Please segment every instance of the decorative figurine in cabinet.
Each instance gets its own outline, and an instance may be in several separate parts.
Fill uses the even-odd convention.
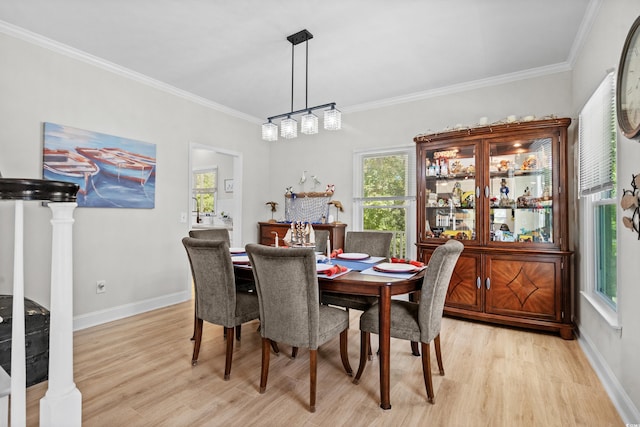
[[[426,262],[435,248],[447,239],[455,238],[463,241],[465,248],[453,274],[445,306],[445,314],[485,321],[557,332],[564,338],[572,338],[570,252],[568,247],[567,184],[567,129],[571,122],[569,118],[551,118],[535,121],[508,123],[416,136],[417,152],[418,254]]]

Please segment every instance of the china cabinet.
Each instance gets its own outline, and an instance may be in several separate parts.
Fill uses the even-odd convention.
[[[418,255],[426,263],[435,248],[447,239],[460,239],[466,245],[451,279],[445,305],[445,314],[496,323],[557,332],[565,339],[572,339],[570,252],[568,248],[567,179],[567,129],[571,121],[566,117],[522,122],[504,123],[416,136],[417,156]]]

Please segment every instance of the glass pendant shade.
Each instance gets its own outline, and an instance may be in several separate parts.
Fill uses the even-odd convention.
[[[337,108],[333,108],[324,111],[324,129],[329,130],[341,130],[341,113]]]
[[[314,113],[309,112],[301,117],[301,133],[309,135],[318,133],[318,118]]]
[[[290,117],[282,120],[280,124],[281,126],[281,136],[286,139],[297,138],[297,121]]]
[[[277,141],[278,137],[278,126],[270,121],[268,122],[263,124],[262,127],[262,139],[266,141]]]

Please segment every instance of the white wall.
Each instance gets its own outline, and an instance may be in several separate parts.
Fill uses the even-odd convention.
[[[0,32],[0,135],[0,169],[4,177],[21,178],[42,178],[42,123],[51,122],[157,144],[157,179],[155,209],[123,209],[79,208],[75,210],[74,239],[74,314],[77,326],[88,326],[102,314],[105,319],[190,298],[188,261],[180,240],[188,232],[188,224],[179,223],[180,212],[190,212],[189,177],[189,142],[195,142],[244,153],[244,171],[251,176],[267,175],[268,146],[260,140],[259,125],[220,112],[184,98],[105,70],[92,64],[57,53]],[[34,202],[25,205],[25,295],[45,306],[49,306],[51,242],[50,210]],[[0,207],[0,293],[12,293],[13,267],[13,203],[2,201]],[[258,197],[268,189],[267,180],[245,178],[243,220],[244,224],[256,224]],[[256,240],[255,227],[247,226],[243,238],[247,242]],[[96,295],[96,280],[107,280],[107,293]],[[79,321],[85,316],[94,316],[94,320]]]
[[[622,213],[619,208],[618,255],[618,268],[619,314],[622,325],[621,333],[611,328],[586,300],[577,293],[581,288],[579,273],[576,284],[576,319],[581,335],[581,342],[609,390],[625,421],[629,423],[640,423],[640,356],[640,309],[640,291],[638,271],[638,255],[640,251],[638,236],[623,227],[620,219]],[[636,17],[640,15],[640,2],[635,0],[602,1],[597,17],[577,58],[573,73],[573,88],[572,99],[574,111],[579,111],[604,77],[608,69],[617,68],[621,52],[627,33]],[[622,194],[622,188],[630,189],[631,175],[640,173],[640,142],[628,140],[620,134],[618,148],[618,194]],[[576,254],[576,273],[580,271],[581,263],[591,262],[588,256],[579,252],[579,233],[574,233],[578,250]]]

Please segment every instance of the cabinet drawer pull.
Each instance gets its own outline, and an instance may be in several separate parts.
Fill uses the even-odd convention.
[[[485,281],[485,286],[487,290],[489,290],[491,285],[490,282],[490,278],[486,278]]]
[[[490,195],[490,191],[489,186],[485,186],[485,192],[484,190],[485,196],[487,199]]]
[[[478,275],[476,282],[477,289],[480,289],[481,287],[481,279]]]
[[[480,198],[480,194],[481,195],[479,186],[477,186],[476,189],[476,198]]]

